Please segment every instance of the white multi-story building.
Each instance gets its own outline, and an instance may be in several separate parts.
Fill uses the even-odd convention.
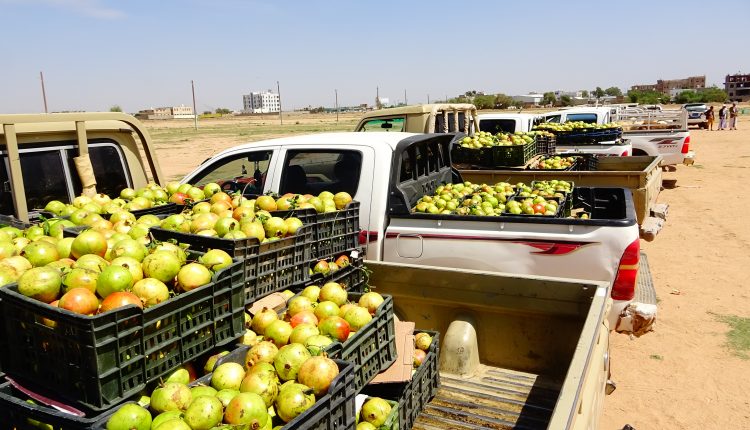
[[[280,99],[279,94],[275,94],[269,90],[265,92],[253,92],[249,94],[243,95],[243,111],[247,113],[272,113],[280,111]]]

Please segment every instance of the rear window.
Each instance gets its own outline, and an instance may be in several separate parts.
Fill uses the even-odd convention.
[[[578,114],[568,114],[566,122],[578,122],[593,123],[597,123],[597,115],[593,113],[582,113]]]
[[[364,123],[361,127],[359,131],[383,131],[404,132],[404,126],[405,120],[402,116],[398,118],[376,119],[369,120]]]
[[[493,133],[503,132],[508,133],[514,133],[516,130],[516,121],[512,119],[481,119],[479,128],[482,131]]]
[[[459,112],[458,121],[458,129],[455,128],[455,113],[451,112],[452,113],[448,113],[448,132],[463,132],[465,125],[465,112]],[[444,133],[445,118],[442,112],[438,112],[436,116],[435,126],[434,133]]]
[[[359,185],[362,163],[362,152],[350,150],[291,150],[287,152],[285,163],[283,167],[281,182],[279,190],[281,194],[289,193],[318,195],[321,191],[328,191],[335,193],[344,191],[355,197]]]

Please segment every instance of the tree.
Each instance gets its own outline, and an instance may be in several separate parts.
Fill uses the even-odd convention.
[[[560,98],[560,105],[563,106],[570,106],[573,104],[572,101],[571,97],[567,95],[562,95]]]
[[[597,86],[593,93],[594,95],[597,99],[602,98],[605,94],[604,90],[602,90],[602,88]]]
[[[699,93],[702,97],[702,102],[725,102],[729,99],[727,93],[723,90],[715,86],[711,86],[713,87],[706,88]]]
[[[492,95],[478,95],[474,97],[473,104],[479,109],[490,109],[495,108],[496,100],[496,96]]]
[[[546,92],[543,94],[542,103],[544,105],[554,105],[556,101],[555,93],[551,92]]]
[[[687,91],[683,91],[675,97],[675,102],[682,104],[686,103],[690,103],[703,102],[701,94],[694,92],[696,91],[688,90]]]
[[[118,105],[114,105],[108,110],[111,112],[122,112],[122,108]]]
[[[628,97],[632,103],[648,104],[669,103],[670,101],[670,95],[651,90],[647,91],[638,91],[632,90],[628,92]]]
[[[589,91],[585,90],[582,90],[581,93],[581,97],[584,98],[588,98],[589,96]]]
[[[622,97],[622,91],[617,87],[610,87],[603,91],[607,95],[617,97]]]
[[[217,108],[215,111],[216,114],[225,115],[230,114],[231,112],[231,110],[226,108]]]
[[[495,107],[498,108],[506,108],[512,106],[514,106],[515,102],[515,100],[511,97],[505,94],[500,93],[495,96]]]

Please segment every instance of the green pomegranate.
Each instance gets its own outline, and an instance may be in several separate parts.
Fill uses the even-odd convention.
[[[152,419],[150,413],[145,409],[139,405],[135,404],[126,404],[116,411],[107,422],[106,427],[107,430],[150,430],[152,423]]]
[[[189,425],[192,430],[208,430],[221,423],[223,415],[223,406],[220,400],[213,396],[200,396],[192,401],[184,413],[184,421]]]
[[[264,372],[257,372],[255,373],[246,375],[241,384],[240,388],[240,392],[250,392],[260,395],[263,399],[267,407],[271,407],[279,391],[279,381],[275,374]]]
[[[142,263],[142,267],[145,277],[150,278],[154,278],[166,284],[171,283],[180,271],[181,263],[179,258],[174,252],[166,251],[157,251],[145,257]]]
[[[380,398],[374,397],[367,400],[363,405],[360,415],[362,420],[368,422],[374,426],[377,427],[381,426],[387,418],[391,410],[391,406],[384,400]]]
[[[240,393],[230,401],[225,411],[224,417],[224,421],[229,424],[249,424],[249,428],[254,429],[264,428],[271,419],[264,401],[258,394],[252,393]]]
[[[192,395],[190,389],[187,385],[179,383],[169,382],[163,385],[163,387],[158,388],[152,393],[150,406],[153,411],[159,413],[176,410],[185,410],[189,405],[192,400]]]
[[[153,418],[151,426],[151,429],[157,429],[163,423],[167,421],[174,420],[174,419],[181,420],[182,415],[182,411],[176,410],[174,411],[170,411],[164,412],[160,414]]]
[[[275,401],[275,410],[279,418],[288,423],[290,421],[314,405],[315,399],[312,389],[304,385],[296,383],[287,384],[283,385]]]
[[[299,370],[303,363],[311,357],[311,355],[305,346],[300,344],[289,344],[280,348],[274,359],[274,365],[281,380],[287,381],[296,379]]]
[[[18,280],[18,291],[25,296],[48,303],[53,301],[58,298],[62,282],[62,278],[60,272],[56,269],[49,267],[37,267],[29,270],[22,274]]]

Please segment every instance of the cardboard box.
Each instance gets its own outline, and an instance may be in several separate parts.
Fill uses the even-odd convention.
[[[415,348],[414,339],[415,322],[402,322],[395,316],[395,335],[397,351],[397,358],[393,365],[376,376],[370,384],[378,384],[400,382],[405,382],[411,380],[413,369],[413,360]]]

